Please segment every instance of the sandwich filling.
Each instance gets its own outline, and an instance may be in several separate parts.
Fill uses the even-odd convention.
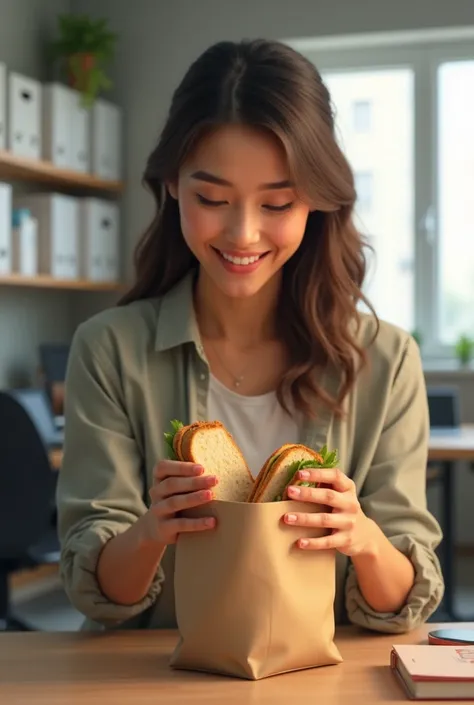
[[[301,470],[313,468],[322,468],[326,469],[335,467],[338,464],[337,451],[328,452],[326,444],[317,455],[321,458],[319,459],[299,460],[290,464],[286,470],[287,472],[287,483],[285,489],[291,484],[296,473]],[[304,481],[298,481],[297,484],[304,487],[311,487],[315,488],[319,486],[319,483]],[[283,501],[283,493],[276,496],[273,501]]]

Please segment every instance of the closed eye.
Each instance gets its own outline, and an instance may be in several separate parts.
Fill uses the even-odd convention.
[[[282,206],[270,205],[264,205],[263,207],[268,210],[272,212],[283,212],[289,210],[293,206],[293,202],[289,202],[289,203],[281,205]]]
[[[199,194],[196,194],[198,201],[203,205],[214,207],[218,207],[219,206],[224,205],[228,202],[226,201],[217,201],[208,199],[203,196]]]

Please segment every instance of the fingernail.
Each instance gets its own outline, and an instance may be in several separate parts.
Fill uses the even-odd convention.
[[[213,527],[215,524],[215,519],[213,518],[209,518],[205,519],[205,525],[209,527]]]
[[[203,499],[207,500],[211,500],[213,498],[213,494],[212,491],[208,490],[204,490],[202,494]]]
[[[200,475],[204,472],[204,468],[201,466],[196,465],[195,467],[194,465],[193,471],[196,475]]]
[[[299,544],[299,546],[303,548],[308,546],[309,545],[309,541],[306,539],[300,539]]]
[[[290,486],[288,490],[289,494],[290,494],[293,496],[299,496],[301,492],[300,488],[294,486]]]
[[[292,523],[296,522],[297,518],[298,517],[294,514],[287,514],[286,516],[286,520],[288,523]]]
[[[298,474],[299,478],[304,479],[308,479],[310,475],[308,471],[302,470],[303,471],[299,471]]]

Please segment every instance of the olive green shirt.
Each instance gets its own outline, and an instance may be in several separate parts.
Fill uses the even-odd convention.
[[[85,628],[176,628],[173,581],[174,547],[168,547],[147,596],[131,607],[113,603],[101,592],[96,576],[97,559],[106,541],[126,530],[147,510],[154,466],[167,455],[163,435],[173,418],[187,423],[205,419],[209,369],[200,340],[194,313],[192,275],[187,276],[163,298],[145,300],[103,311],[78,327],[71,348],[66,385],[64,460],[58,482],[59,534],[62,548],[61,575],[71,603],[87,617]],[[433,613],[443,596],[443,579],[435,550],[441,539],[440,527],[426,507],[426,471],[429,428],[426,390],[418,347],[410,335],[382,321],[379,334],[369,349],[369,363],[346,400],[347,419],[340,420],[328,410],[319,411],[317,420],[301,423],[300,442],[316,450],[325,444],[339,451],[340,468],[353,479],[364,512],[376,521],[390,541],[412,560],[417,575],[406,605],[397,613],[377,613],[367,604],[359,590],[351,560],[339,553],[337,557],[335,612],[336,624],[351,622],[377,631],[400,632],[416,627]],[[363,314],[358,341],[366,347],[374,334],[374,318]],[[328,371],[323,380],[327,391],[336,392],[340,381],[335,371]],[[312,588],[317,600],[317,586],[308,586],[307,602],[310,606]]]

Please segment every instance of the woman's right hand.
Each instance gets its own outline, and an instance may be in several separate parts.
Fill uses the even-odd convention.
[[[147,514],[149,530],[152,540],[164,545],[172,544],[176,542],[178,534],[184,532],[202,531],[212,529],[215,525],[215,519],[210,517],[192,519],[176,516],[180,511],[205,504],[213,499],[212,488],[216,486],[218,481],[216,477],[205,475],[203,468],[192,463],[169,460],[164,460],[159,462],[154,471],[153,484],[149,492],[151,505]]]

